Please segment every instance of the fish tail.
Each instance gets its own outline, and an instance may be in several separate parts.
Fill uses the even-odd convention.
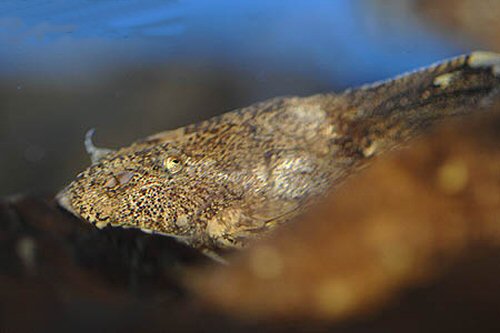
[[[475,112],[488,106],[500,92],[500,54],[489,52],[476,51],[469,54],[446,60],[425,68],[401,75],[393,79],[364,86],[346,91],[339,95],[331,95],[326,107],[331,110],[332,120],[345,125],[343,135],[351,137],[362,147],[370,147],[369,152],[376,153],[392,148],[412,138],[441,119],[453,116]]]

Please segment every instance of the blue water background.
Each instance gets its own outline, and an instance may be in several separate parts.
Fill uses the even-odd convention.
[[[360,0],[311,0],[295,1],[273,0],[258,1],[254,0],[185,0],[181,1],[135,0],[118,0],[96,1],[73,0],[69,1],[4,1],[0,3],[0,76],[11,77],[22,75],[39,75],[54,78],[69,77],[74,84],[128,66],[147,66],[181,60],[200,63],[204,66],[221,66],[251,71],[264,76],[271,71],[285,71],[301,75],[308,75],[347,86],[365,81],[380,79],[465,51],[453,45],[445,38],[408,15],[395,18],[394,12],[367,11],[366,7],[376,7]]]

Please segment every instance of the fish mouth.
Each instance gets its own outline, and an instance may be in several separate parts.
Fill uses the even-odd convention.
[[[81,216],[76,212],[72,206],[69,193],[69,186],[68,186],[56,194],[55,199],[57,203],[57,204],[70,213],[77,217]]]

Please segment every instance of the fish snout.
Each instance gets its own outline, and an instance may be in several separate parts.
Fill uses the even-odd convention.
[[[55,198],[57,204],[74,215],[78,217],[80,217],[80,216],[75,210],[72,205],[71,200],[70,192],[69,190],[69,186],[67,186],[56,195]]]

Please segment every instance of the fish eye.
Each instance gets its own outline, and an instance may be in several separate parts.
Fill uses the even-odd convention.
[[[179,172],[182,168],[182,164],[179,158],[174,156],[171,156],[167,158],[164,163],[165,168],[171,173],[173,174]]]

